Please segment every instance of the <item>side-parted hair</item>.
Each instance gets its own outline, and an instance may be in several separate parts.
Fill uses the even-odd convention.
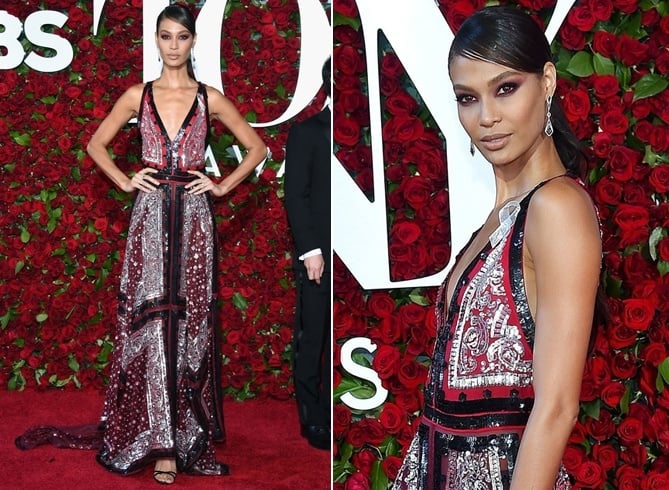
[[[507,6],[491,6],[478,11],[466,19],[456,34],[449,53],[448,60],[449,67],[454,57],[458,56],[498,64],[521,72],[543,74],[545,64],[553,61],[551,49],[544,33],[535,20],[518,8]],[[553,137],[560,159],[571,175],[585,178],[585,160],[581,145],[571,129],[557,98],[554,97],[550,108],[554,130]]]

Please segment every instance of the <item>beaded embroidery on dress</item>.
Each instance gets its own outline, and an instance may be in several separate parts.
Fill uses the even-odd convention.
[[[522,255],[525,221],[530,199],[541,183],[520,202],[511,201],[500,212],[500,226],[491,236],[485,248],[470,262],[456,286],[445,317],[445,292],[449,277],[440,288],[436,310],[438,331],[432,360],[425,388],[425,406],[415,434],[393,486],[394,490],[504,490],[509,488],[522,433],[533,405],[532,370],[532,350],[534,335],[534,324],[526,297],[522,271]],[[569,490],[571,485],[565,469],[561,467],[554,486],[555,490]]]
[[[121,279],[117,323],[110,380],[100,425],[63,428],[44,426],[31,429],[16,440],[17,446],[26,449],[47,443],[62,447],[99,450],[97,460],[110,471],[126,474],[134,472],[158,458],[176,458],[178,469],[192,474],[219,475],[228,473],[227,466],[216,461],[214,443],[225,439],[223,420],[215,301],[217,296],[215,273],[217,265],[216,232],[210,194],[189,195],[184,186],[195,178],[187,170],[204,170],[206,141],[209,128],[206,87],[200,84],[189,112],[176,136],[170,140],[154,103],[152,83],[144,87],[139,115],[143,163],[159,171],[153,175],[161,184],[151,193],[138,192],[133,203]]]

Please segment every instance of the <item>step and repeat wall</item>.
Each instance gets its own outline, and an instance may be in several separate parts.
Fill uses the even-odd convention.
[[[156,17],[170,1],[114,0],[6,0],[0,7],[0,208],[0,385],[4,390],[45,387],[99,388],[105,382],[113,338],[120,276],[131,196],[116,189],[84,152],[88,140],[120,95],[131,85],[157,77],[161,71],[154,39]],[[258,132],[271,151],[268,161],[230,195],[215,201],[220,253],[218,280],[225,390],[239,398],[261,395],[291,396],[290,344],[294,309],[293,275],[290,264],[291,239],[282,199],[282,164],[289,125],[320,111],[326,100],[321,87],[321,66],[331,51],[329,2],[316,0],[205,0],[188,2],[197,16],[196,73],[199,80],[223,91]],[[224,176],[233,170],[242,150],[223,126],[215,124],[209,142],[208,167]],[[127,173],[141,168],[139,132],[135,124],[128,124],[110,146],[117,163]]]

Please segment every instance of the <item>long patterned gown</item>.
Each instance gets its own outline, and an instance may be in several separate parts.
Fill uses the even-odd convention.
[[[522,262],[525,221],[530,198],[543,182],[519,202],[513,201],[504,206],[500,213],[500,226],[485,246],[466,268],[456,286],[445,319],[444,312],[447,277],[438,294],[437,310],[438,332],[426,387],[423,414],[393,487],[397,490],[434,490],[438,489],[463,490],[500,490],[509,488],[521,437],[534,401],[532,382],[532,355],[535,324],[530,312],[524,284]],[[570,489],[570,483],[565,470],[561,466],[554,489]]]
[[[206,139],[209,127],[206,87],[200,84],[189,113],[173,140],[168,135],[154,103],[152,83],[147,83],[144,89],[138,120],[142,139],[142,157],[144,165],[159,170],[154,176],[161,184],[156,191],[149,193],[139,192],[133,204],[121,281],[115,349],[110,381],[102,418],[104,431],[102,448],[96,457],[102,465],[115,472],[131,473],[158,457],[176,457],[179,470],[197,474],[226,474],[228,468],[215,461],[214,442],[224,440],[216,319],[216,288],[215,273],[217,265],[215,223],[209,194],[190,195],[183,186],[195,178],[187,170],[204,170]]]

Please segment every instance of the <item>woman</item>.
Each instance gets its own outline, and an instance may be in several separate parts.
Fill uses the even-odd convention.
[[[160,77],[151,82],[130,87],[119,99],[90,140],[87,151],[103,172],[122,190],[135,193],[121,281],[115,351],[102,420],[102,442],[91,442],[88,447],[101,446],[97,459],[106,469],[123,474],[131,473],[155,461],[154,477],[159,483],[170,484],[175,481],[177,470],[202,475],[227,474],[227,467],[215,461],[214,442],[224,440],[216,324],[216,230],[210,194],[220,198],[233,190],[266,156],[266,146],[234,107],[219,91],[197,82],[192,72],[191,53],[196,41],[195,20],[187,6],[170,5],[157,18],[156,41],[163,64]],[[217,184],[204,175],[206,141],[211,118],[221,121],[248,150],[238,168]],[[143,168],[130,178],[116,166],[107,149],[117,133],[132,117],[137,117],[142,138]],[[87,443],[74,439],[70,446],[85,447]],[[29,446],[30,437],[24,437],[23,446]]]
[[[560,461],[578,413],[581,381],[591,330],[601,264],[601,242],[597,216],[591,200],[575,176],[581,175],[582,160],[576,140],[554,99],[556,73],[547,39],[532,18],[512,7],[489,7],[474,14],[463,23],[452,44],[448,62],[460,120],[472,143],[493,167],[496,189],[494,209],[460,254],[439,293],[437,305],[438,333],[426,388],[423,416],[393,488],[400,489],[570,489],[570,481]]]

